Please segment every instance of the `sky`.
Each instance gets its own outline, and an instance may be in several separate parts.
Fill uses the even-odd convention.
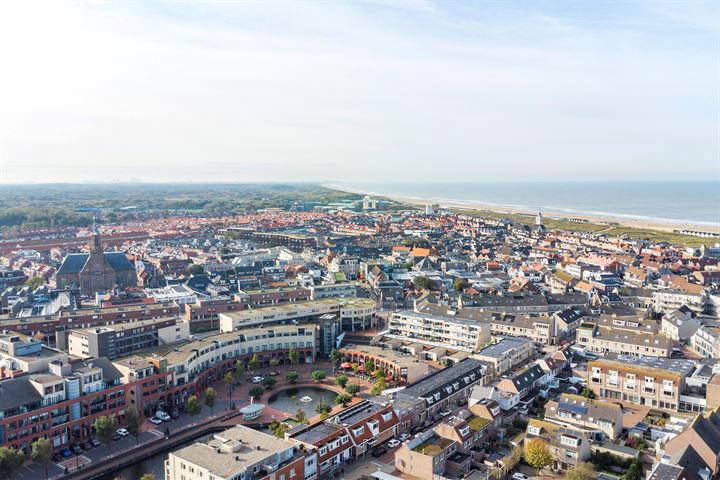
[[[140,2],[134,1],[80,2],[0,1],[0,183],[142,181],[150,182],[351,181],[662,180],[720,179],[720,1],[707,1],[389,1]]]

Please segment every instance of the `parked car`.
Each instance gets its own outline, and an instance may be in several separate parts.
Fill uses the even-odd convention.
[[[162,424],[163,422],[160,418],[156,417],[152,417],[148,420],[152,423],[156,425]]]
[[[93,443],[92,445],[91,441],[87,441],[82,444],[82,445],[85,451],[89,450],[93,448]]]
[[[78,444],[76,444],[72,446],[72,451],[77,455],[79,455],[83,453],[84,452],[83,448]]]
[[[59,452],[65,458],[71,457],[72,456],[72,452],[67,448],[65,448]]]
[[[93,447],[99,447],[101,444],[101,442],[97,439],[93,437],[90,441]]]
[[[116,430],[116,434],[120,436],[121,437],[125,437],[129,435],[129,433],[127,429],[124,428],[120,428]]]
[[[390,440],[389,440],[387,445],[388,445],[389,448],[394,448],[402,444],[401,443],[399,440],[398,440],[394,438]]]
[[[57,463],[63,460],[63,456],[59,453],[58,454],[57,452],[52,455],[52,461]]]
[[[527,476],[524,474],[520,472],[517,472],[512,475],[512,479],[515,480],[529,480]]]
[[[260,376],[255,376],[253,377],[252,378],[252,383],[261,383],[264,379],[264,377]]]
[[[408,433],[404,433],[400,435],[399,440],[402,442],[410,438],[410,435]]]
[[[446,409],[440,412],[440,413],[442,417],[444,417],[448,416],[452,414],[452,410],[448,409]]]
[[[171,420],[171,417],[166,412],[162,411],[157,411],[155,415],[155,417],[159,419],[164,422],[167,422]]]
[[[175,409],[170,412],[170,418],[174,420],[179,418],[180,417],[180,413]]]
[[[374,449],[371,454],[374,457],[379,457],[386,453],[388,451],[386,447],[381,446]]]

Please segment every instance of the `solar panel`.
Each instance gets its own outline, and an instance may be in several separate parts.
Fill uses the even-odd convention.
[[[559,409],[564,410],[570,411],[570,412],[583,415],[587,413],[587,408],[584,406],[572,404],[561,402],[559,405]]]

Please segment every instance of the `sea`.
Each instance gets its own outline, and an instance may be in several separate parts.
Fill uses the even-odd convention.
[[[610,182],[417,182],[337,183],[327,186],[359,193],[378,195],[410,197],[439,203],[448,202],[473,204],[478,203],[524,211],[537,211],[571,216],[577,214],[671,224],[691,223],[699,226],[720,227],[720,181],[626,181]]]

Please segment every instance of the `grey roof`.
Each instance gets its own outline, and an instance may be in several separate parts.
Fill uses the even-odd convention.
[[[683,468],[679,466],[663,463],[658,463],[647,480],[676,480],[682,477],[683,472]]]
[[[521,391],[525,389],[532,388],[539,379],[544,377],[545,374],[541,367],[537,364],[533,364],[532,366],[515,374],[511,379],[518,391]]]
[[[28,377],[17,378],[0,381],[0,411],[9,410],[36,402],[42,401],[42,396],[31,384]]]
[[[443,387],[463,379],[462,386],[467,386],[467,382],[462,378],[474,373],[476,377],[475,383],[482,378],[482,373],[487,367],[486,363],[476,359],[468,358],[457,364],[439,371],[402,390],[396,394],[397,399],[416,400],[422,397],[426,398],[439,391],[441,400],[449,395]]]
[[[57,272],[57,274],[77,274],[82,270],[86,263],[89,257],[89,254],[68,254],[63,261],[60,267]]]
[[[688,475],[694,478],[704,478],[699,475],[699,473],[705,471],[710,475],[710,467],[702,458],[692,446],[690,444],[671,457],[671,462],[679,467],[684,468]]]
[[[109,252],[104,254],[106,260],[115,271],[123,271],[130,270],[134,271],[135,267],[125,254],[121,252]]]
[[[532,343],[531,339],[523,337],[518,337],[514,338],[510,337],[502,337],[499,342],[488,346],[479,351],[478,354],[487,357],[498,358],[512,350],[520,347],[527,343]]]
[[[76,274],[81,272],[90,257],[90,253],[79,253],[77,254],[68,254],[63,261],[57,273],[58,274]],[[135,270],[133,263],[129,260],[125,254],[121,252],[108,252],[103,254],[106,261],[114,271],[126,271]]]

